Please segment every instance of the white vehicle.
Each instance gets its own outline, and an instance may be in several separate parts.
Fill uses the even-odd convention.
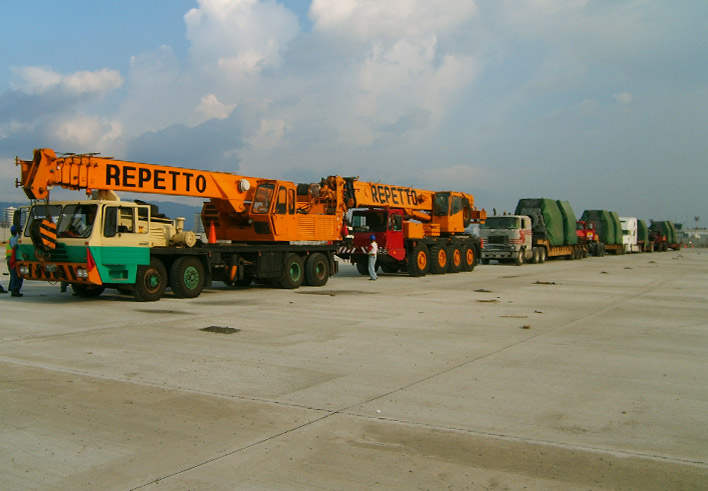
[[[623,237],[624,253],[631,253],[640,252],[641,249],[638,243],[638,227],[637,218],[633,217],[620,217],[623,233]]]
[[[486,222],[480,226],[480,237],[484,243],[481,253],[481,262],[488,265],[490,260],[496,260],[500,263],[513,263],[520,266],[525,262],[544,262],[545,254],[541,260],[540,253],[532,244],[532,233],[531,218],[527,216],[513,215],[487,217]]]

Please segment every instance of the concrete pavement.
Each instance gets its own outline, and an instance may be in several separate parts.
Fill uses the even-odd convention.
[[[168,296],[157,303],[137,303],[112,291],[90,301],[59,292],[59,286],[25,281],[24,298],[0,297],[0,476],[6,489],[706,489],[708,473],[708,252],[699,249],[518,266],[480,265],[471,273],[414,278],[383,274],[372,283],[348,265],[323,288],[304,287],[293,291],[266,288],[232,289],[218,285],[191,301]],[[233,329],[230,334],[202,330],[211,327]]]

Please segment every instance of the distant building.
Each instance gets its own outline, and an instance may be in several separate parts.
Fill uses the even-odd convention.
[[[12,225],[14,213],[17,208],[13,207],[9,207],[4,209],[0,218],[0,226],[5,227],[9,227]]]
[[[193,231],[197,234],[203,234],[204,232],[204,228],[201,219],[201,212],[197,212],[199,213],[194,213],[194,227]]]

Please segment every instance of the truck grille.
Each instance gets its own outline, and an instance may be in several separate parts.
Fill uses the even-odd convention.
[[[508,242],[508,236],[504,235],[493,235],[488,237],[488,238],[485,243],[492,244],[496,244],[500,245],[507,244]]]

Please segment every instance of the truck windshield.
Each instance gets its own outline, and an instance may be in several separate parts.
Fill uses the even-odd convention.
[[[387,218],[385,212],[375,212],[355,212],[352,217],[352,228],[354,232],[386,232]]]
[[[90,236],[92,231],[93,225],[96,215],[97,205],[68,204],[64,207],[58,227],[57,234],[60,237],[77,237],[86,238]]]
[[[25,228],[25,236],[29,237],[35,221],[40,222],[45,218],[51,217],[52,222],[56,224],[62,211],[62,205],[47,205],[44,204],[32,206],[28,216],[27,225]]]
[[[520,229],[520,221],[518,217],[488,217],[485,223],[481,225],[481,229]]]
[[[255,197],[251,209],[253,214],[263,214],[267,213],[270,207],[273,196],[275,185],[271,183],[260,184],[255,193]]]

